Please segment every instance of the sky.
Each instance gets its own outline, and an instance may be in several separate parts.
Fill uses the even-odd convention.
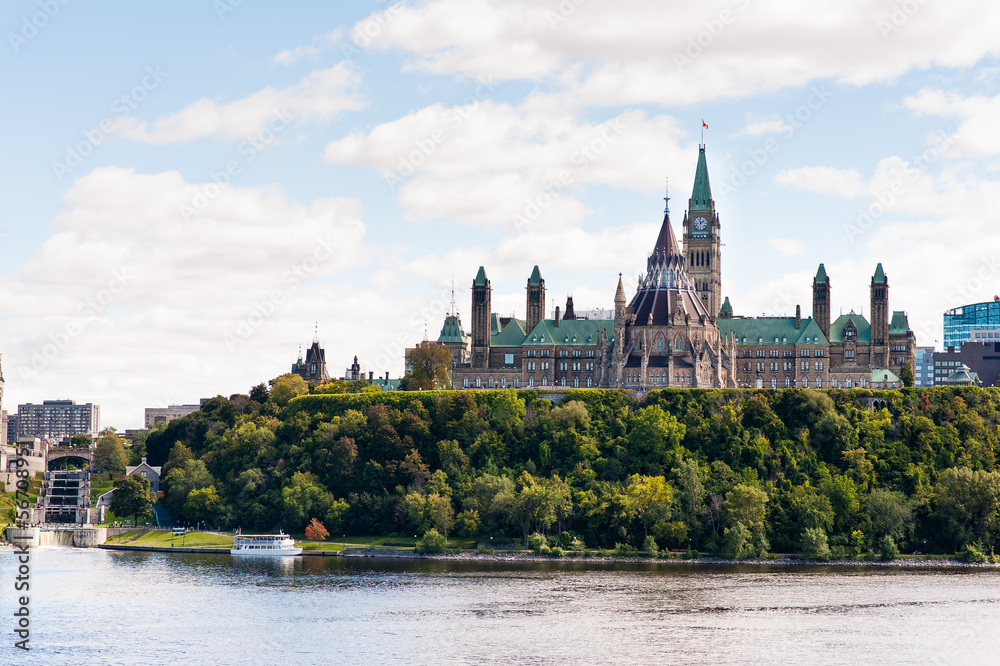
[[[536,263],[546,281],[549,312],[572,294],[577,309],[612,308],[619,272],[631,292],[657,236],[667,182],[677,233],[690,195],[702,129],[723,241],[723,290],[738,315],[810,313],[812,276],[822,261],[831,279],[833,313],[868,310],[870,278],[880,261],[889,279],[891,309],[906,311],[919,344],[940,346],[943,311],[1000,293],[1000,234],[995,205],[1000,193],[1000,5],[989,2],[723,0],[697,3],[656,0],[442,0],[266,3],[259,0],[87,3],[71,0],[11,0],[0,11],[0,323],[5,409],[53,398],[101,404],[103,427],[140,428],[144,409],[240,392],[287,371],[318,332],[332,376],[341,376],[356,354],[364,370],[401,376],[404,347],[438,334],[453,293],[467,329],[472,279],[483,264],[492,283],[494,311],[524,317],[524,284]]]

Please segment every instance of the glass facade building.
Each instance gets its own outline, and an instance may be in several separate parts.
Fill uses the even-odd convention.
[[[946,350],[950,347],[960,348],[962,342],[973,341],[985,341],[982,337],[977,339],[973,334],[978,333],[1000,332],[1000,297],[994,300],[955,308],[944,313],[944,346]]]

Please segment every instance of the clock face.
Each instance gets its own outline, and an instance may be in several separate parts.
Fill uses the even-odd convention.
[[[707,227],[708,223],[706,217],[699,217],[695,219],[694,224],[695,229],[700,231],[704,231]]]

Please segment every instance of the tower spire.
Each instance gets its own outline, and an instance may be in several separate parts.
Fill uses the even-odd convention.
[[[457,316],[457,308],[455,296],[455,284],[454,275],[452,276],[451,299],[449,312],[449,316]]]
[[[699,147],[699,153],[695,177],[689,209],[693,211],[696,210],[713,210],[712,196],[706,160],[705,145],[701,144]]]
[[[665,184],[665,198],[664,196],[665,204],[665,215],[669,215],[669,179],[667,176]]]

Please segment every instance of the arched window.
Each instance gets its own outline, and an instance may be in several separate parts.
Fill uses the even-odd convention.
[[[852,388],[853,384],[852,379],[848,377],[845,382],[846,389],[847,388]]]
[[[580,378],[576,377],[574,379],[574,387],[578,388],[579,386],[579,379]]]
[[[784,387],[788,389],[791,385],[791,380],[789,377],[785,377]]]
[[[807,377],[803,377],[802,380],[802,388],[808,388],[808,379]]]
[[[561,383],[562,386],[566,386],[566,378],[562,376]]]
[[[771,381],[771,388],[773,389],[777,388],[777,378],[772,376]]]
[[[481,378],[477,376],[476,379],[476,388],[481,388]]]
[[[657,336],[656,344],[656,348],[659,350],[663,350],[665,346],[664,340],[661,334]]]
[[[468,381],[468,377],[464,377],[463,380],[463,386],[464,388],[468,388],[469,383]]]
[[[542,386],[547,386],[547,377],[543,376],[542,379]]]
[[[492,376],[488,378],[488,386],[489,388],[493,388],[494,386],[494,380]]]
[[[519,379],[518,377],[514,377],[513,380],[513,386],[515,389],[519,388]]]
[[[679,384],[679,373],[675,372],[675,376],[674,381],[675,384]]]
[[[818,389],[822,388],[822,381],[821,377],[817,377],[816,380],[816,388]]]
[[[529,387],[533,387],[534,385],[534,379],[533,377],[529,377]]]
[[[683,350],[683,340],[682,336],[678,335],[675,339],[675,350]]]
[[[501,388],[506,388],[506,379],[505,377],[501,377],[500,384]]]

